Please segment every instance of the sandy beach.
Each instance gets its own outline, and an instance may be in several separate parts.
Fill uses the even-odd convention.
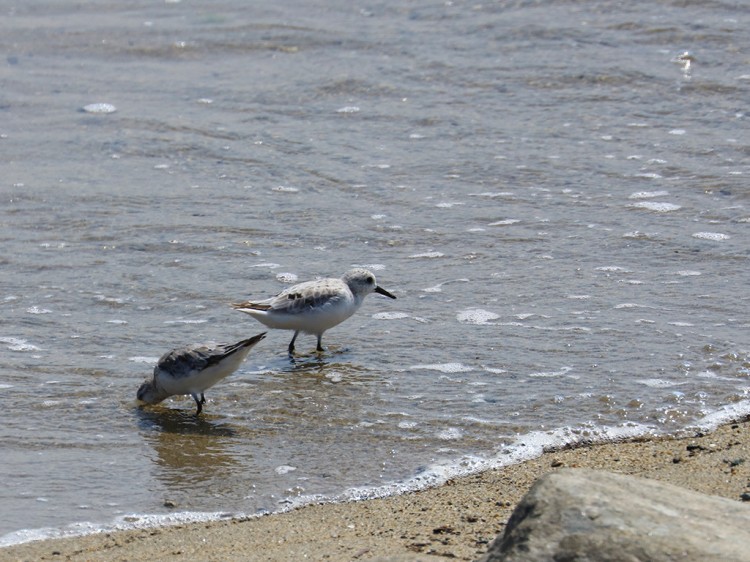
[[[502,531],[515,505],[540,475],[564,467],[592,468],[656,479],[697,491],[741,501],[750,501],[750,421],[746,420],[725,425],[709,434],[677,439],[651,439],[592,445],[545,453],[541,457],[513,466],[452,480],[439,487],[389,498],[342,504],[311,505],[286,513],[245,520],[236,520],[99,534],[75,538],[38,541],[0,549],[0,560],[213,560],[314,560],[345,561],[374,559],[473,560],[485,552],[490,541]]]

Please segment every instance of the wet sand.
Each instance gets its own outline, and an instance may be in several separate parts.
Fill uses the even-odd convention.
[[[101,534],[75,538],[39,541],[0,549],[0,560],[213,560],[313,560],[346,561],[378,558],[392,560],[474,560],[486,551],[489,542],[502,531],[515,505],[539,476],[562,467],[592,468],[656,479],[704,493],[722,496],[739,501],[750,500],[750,421],[726,424],[710,434],[678,439],[653,439],[594,445],[546,453],[540,457],[517,465],[452,480],[440,487],[390,498],[342,504],[311,505],[286,513],[245,520],[235,520]]]

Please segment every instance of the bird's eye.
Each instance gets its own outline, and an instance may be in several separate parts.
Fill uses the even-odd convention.
[[[375,281],[373,277],[372,276],[368,276],[366,280],[368,284],[374,284]]]

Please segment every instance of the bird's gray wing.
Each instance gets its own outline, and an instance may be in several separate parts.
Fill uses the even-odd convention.
[[[167,371],[177,378],[189,375],[191,373],[205,369],[220,362],[224,359],[246,347],[255,345],[266,337],[264,332],[255,336],[230,344],[196,344],[182,348],[173,350],[163,355],[158,361],[155,371],[162,370]]]
[[[286,312],[296,314],[313,308],[318,309],[335,303],[344,297],[341,291],[341,287],[333,283],[310,282],[297,285],[282,292],[266,302],[271,310],[279,312]]]
[[[248,309],[296,314],[308,309],[321,307],[336,302],[342,298],[340,281],[335,279],[304,282],[285,289],[273,297],[263,300],[236,303],[232,305],[235,309]]]
[[[211,366],[215,364],[238,349],[239,344],[234,344],[230,345],[220,345],[214,346],[196,345],[170,351],[160,358],[156,368],[172,373],[176,377],[186,376],[192,372],[199,371]]]

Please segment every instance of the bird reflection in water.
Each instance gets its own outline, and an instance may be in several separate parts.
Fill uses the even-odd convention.
[[[190,496],[195,494],[197,485],[205,487],[208,493],[214,493],[219,489],[224,490],[236,485],[236,480],[241,472],[242,461],[238,457],[239,429],[228,423],[211,421],[210,417],[197,417],[191,412],[158,407],[154,409],[136,409],[141,435],[155,450],[154,466],[157,470],[154,476],[168,487],[167,493],[172,497]],[[250,454],[246,448],[242,448],[245,455]]]

